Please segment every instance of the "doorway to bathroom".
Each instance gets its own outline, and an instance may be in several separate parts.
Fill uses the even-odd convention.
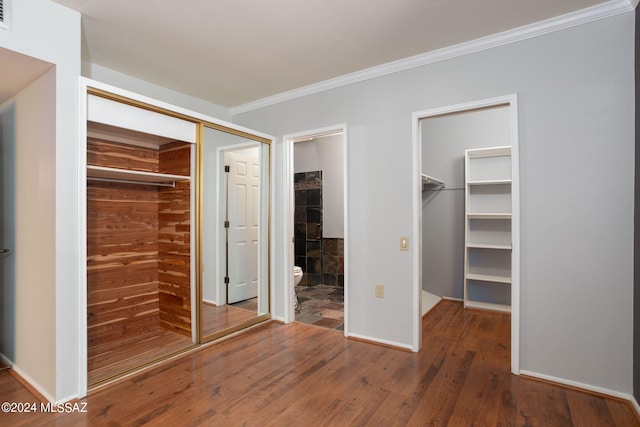
[[[290,272],[291,282],[287,288],[290,292],[289,305],[289,320],[344,331],[345,327],[346,255],[346,155],[345,127],[340,127],[314,131],[285,138],[285,143],[290,151],[287,181],[289,190],[289,237],[291,244],[286,270]]]

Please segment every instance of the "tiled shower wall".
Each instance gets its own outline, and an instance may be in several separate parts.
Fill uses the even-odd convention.
[[[295,264],[303,269],[304,275],[300,285],[309,286],[320,284],[339,286],[344,286],[344,238],[322,238],[323,211],[322,182],[322,171],[294,173],[295,207],[294,221],[295,233],[294,237],[295,245]]]

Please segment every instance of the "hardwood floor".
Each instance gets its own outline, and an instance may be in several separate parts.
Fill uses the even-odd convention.
[[[298,323],[283,325],[274,322],[184,356],[94,392],[80,402],[87,404],[87,414],[0,413],[0,425],[21,426],[61,425],[70,426],[102,425],[119,426],[162,425],[289,426],[345,425],[402,426],[406,425],[465,426],[475,425],[498,426],[636,426],[640,423],[628,402],[598,396],[512,375],[509,371],[509,315],[462,310],[461,303],[442,301],[424,318],[423,350],[414,353],[344,338],[341,332]],[[35,398],[6,372],[0,372],[0,391],[4,402],[34,402]]]
[[[257,307],[255,310],[247,309],[227,304],[219,306],[205,302],[203,305],[202,315],[203,319],[203,335],[205,336],[213,334],[257,317]]]
[[[191,338],[158,327],[156,330],[117,341],[113,341],[101,346],[95,346],[88,349],[88,385],[96,384],[120,374],[188,348],[193,345]]]

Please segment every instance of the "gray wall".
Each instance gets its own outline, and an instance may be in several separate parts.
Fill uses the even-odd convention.
[[[412,235],[414,214],[412,182],[412,112],[518,93],[521,193],[521,370],[624,393],[632,393],[633,353],[633,239],[634,153],[634,82],[634,12],[620,15],[417,68],[340,87],[234,116],[235,122],[278,136],[347,123],[347,174],[349,221],[348,228],[349,254],[347,317],[349,332],[395,343],[411,344],[414,331],[412,277],[414,253],[418,248],[412,243],[408,252],[399,251],[399,237]],[[276,174],[276,205],[283,204],[283,176]],[[276,311],[282,310],[285,291],[276,288]],[[374,284],[385,284],[385,299],[374,297]],[[276,160],[282,162],[282,144],[277,144]],[[282,235],[283,224],[277,221],[274,236]],[[276,283],[283,281],[284,269],[276,270]],[[285,241],[276,241],[276,253],[282,253]]]
[[[422,289],[438,296],[463,299],[465,207],[465,177],[464,166],[466,149],[506,146],[511,144],[509,108],[505,107],[478,110],[462,114],[450,114],[421,120],[422,172],[444,181],[447,186],[443,189],[429,185],[422,193],[422,228],[423,247],[422,258],[423,278]]]
[[[343,135],[334,135],[314,139],[310,141],[297,142],[294,146],[294,173],[322,170],[323,174],[323,217],[322,238],[344,238],[344,182]]]

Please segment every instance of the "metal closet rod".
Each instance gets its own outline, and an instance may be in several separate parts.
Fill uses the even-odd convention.
[[[123,183],[140,185],[144,185],[162,187],[170,187],[175,188],[175,180],[170,183],[162,183],[142,181],[128,180],[119,179],[113,178],[105,178],[87,177],[88,180],[107,182]]]
[[[425,174],[422,174],[422,180],[423,184],[434,184],[439,185],[443,187],[445,187],[445,183],[442,181],[433,177],[429,176]]]

